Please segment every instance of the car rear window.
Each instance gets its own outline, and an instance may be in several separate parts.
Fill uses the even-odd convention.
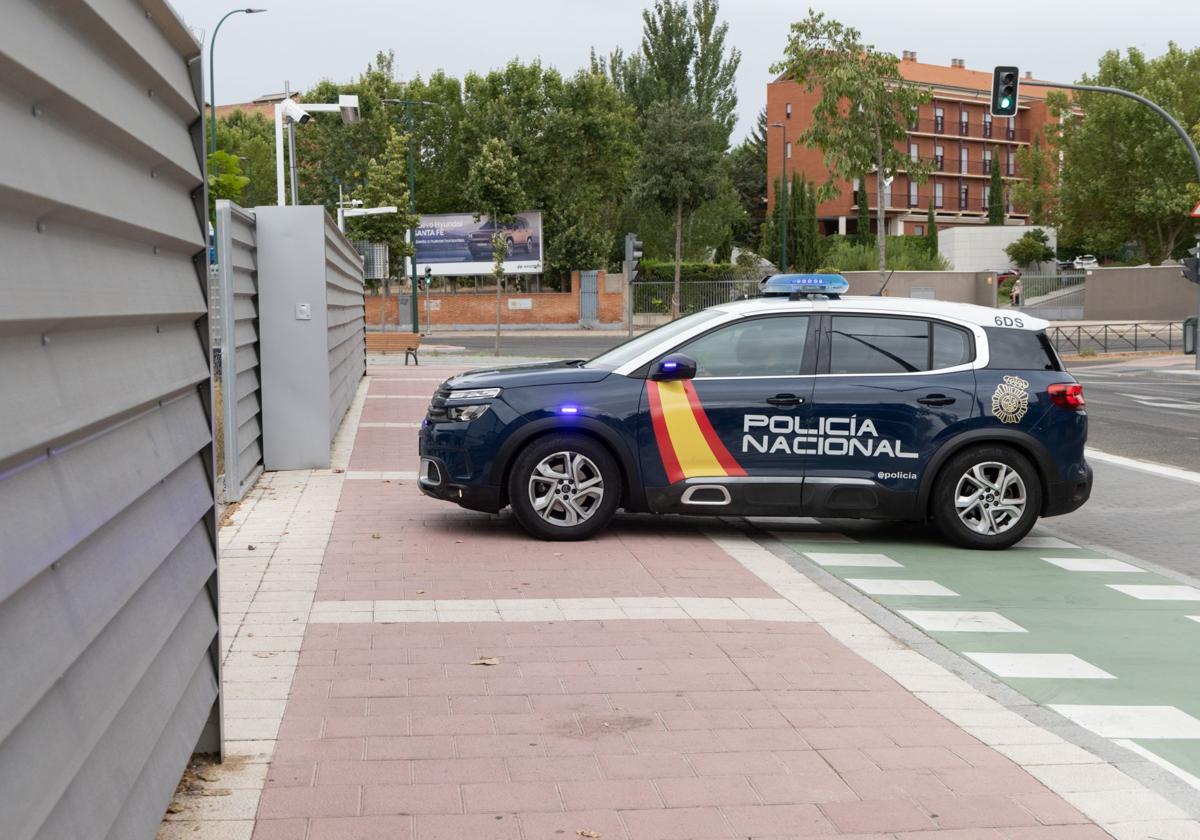
[[[988,368],[995,369],[1061,371],[1063,367],[1046,334],[1041,331],[1037,332],[1017,329],[984,327],[989,343],[989,357]]]

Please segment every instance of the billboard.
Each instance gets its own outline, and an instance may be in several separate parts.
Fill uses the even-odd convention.
[[[477,222],[471,213],[422,215],[415,232],[416,272],[421,277],[429,267],[433,276],[461,276],[491,274],[493,267],[492,237],[495,227],[486,215]],[[515,222],[503,226],[506,241],[505,274],[533,274],[543,272],[543,254],[542,215],[540,211],[518,213]]]

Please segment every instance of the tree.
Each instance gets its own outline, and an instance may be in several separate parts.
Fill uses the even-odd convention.
[[[1022,266],[1036,265],[1040,269],[1040,263],[1055,259],[1055,249],[1049,246],[1049,236],[1040,228],[1035,228],[1026,232],[1019,238],[1010,243],[1004,250],[1007,256],[1016,264]]]
[[[757,248],[761,225],[765,221],[767,200],[767,124],[765,107],[760,112],[754,128],[748,136],[730,152],[732,182],[746,216],[745,220],[734,228],[734,238],[737,243],[750,248]]]
[[[857,224],[855,236],[855,241],[861,245],[874,245],[874,238],[871,232],[869,202],[866,187],[866,174],[864,173],[858,179],[860,186],[856,197],[857,209]]]
[[[1006,212],[1004,192],[999,163],[999,149],[993,148],[988,194],[987,225],[1001,225],[1005,223]]]
[[[699,113],[694,107],[679,103],[668,103],[663,105],[647,116],[644,127],[643,146],[636,193],[639,198],[674,216],[675,230],[674,260],[675,264],[672,316],[678,317],[680,297],[680,266],[682,259],[682,239],[684,219],[705,202],[716,197],[719,191],[723,157],[713,139],[722,129],[710,116]]]
[[[276,176],[274,150],[274,132],[272,122],[259,113],[250,113],[236,110],[217,121],[217,148],[227,152],[241,160],[241,172],[249,179],[246,187],[236,200],[244,207],[253,207],[274,204],[276,199]]]
[[[1064,97],[1051,101],[1064,120],[1058,146],[1063,156],[1059,195],[1058,218],[1063,240],[1076,242],[1094,253],[1116,252],[1125,242],[1133,242],[1147,261],[1156,265],[1188,245],[1196,226],[1187,213],[1200,197],[1200,185],[1184,144],[1164,120],[1143,105],[1113,94],[1076,92],[1069,106]],[[1107,52],[1101,59],[1096,74],[1083,76],[1083,84],[1120,87],[1148,97],[1172,114],[1185,128],[1200,125],[1200,47],[1187,51],[1171,42],[1163,55],[1149,60],[1137,49]]]
[[[1020,147],[1016,153],[1016,163],[1022,179],[1013,182],[1011,186],[1012,201],[1019,207],[1029,212],[1031,224],[1039,225],[1051,223],[1055,210],[1056,201],[1055,166],[1050,150],[1042,146],[1040,139],[1035,136],[1032,145]]]
[[[934,206],[932,199],[928,206],[928,210],[925,235],[924,234],[925,243],[930,254],[935,255],[939,254],[938,235],[938,231]]]
[[[500,355],[501,293],[504,277],[503,264],[506,256],[505,225],[513,221],[517,213],[524,209],[526,198],[519,179],[517,161],[507,143],[495,137],[485,142],[470,168],[466,189],[467,199],[477,219],[487,215],[492,227],[493,274],[496,284],[496,316],[495,355]]]
[[[821,91],[811,124],[797,140],[821,149],[830,172],[844,180],[874,169],[878,196],[884,195],[884,180],[904,169],[912,179],[922,183],[928,176],[929,163],[912,161],[900,144],[907,139],[907,128],[920,105],[930,100],[930,92],[901,77],[897,58],[863,42],[859,31],[810,10],[807,19],[793,24],[783,60],[772,66],[772,72],[785,74],[809,91]],[[878,201],[878,262],[881,275],[886,266],[885,203]],[[837,193],[836,183],[830,182],[824,191],[829,196]]]
[[[365,169],[365,184],[353,193],[354,197],[362,200],[364,207],[378,207],[395,206],[398,213],[392,214],[352,217],[346,221],[352,238],[384,243],[388,246],[389,262],[389,276],[399,278],[404,274],[405,257],[412,255],[412,248],[407,239],[407,232],[417,224],[417,219],[408,213],[409,197],[406,178],[407,136],[391,128],[388,140],[381,154],[368,160]]]
[[[207,161],[208,181],[208,208],[210,222],[215,223],[215,203],[217,199],[239,200],[249,180],[241,172],[239,158],[219,149],[208,155]]]

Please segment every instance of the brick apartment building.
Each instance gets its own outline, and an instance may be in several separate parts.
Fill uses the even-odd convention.
[[[884,202],[888,234],[924,234],[929,203],[933,202],[939,227],[985,223],[991,167],[999,167],[1006,185],[1022,177],[1016,166],[1016,152],[1042,134],[1050,120],[1043,88],[1020,88],[1018,115],[1012,118],[993,118],[989,112],[992,73],[968,69],[961,59],[952,59],[950,66],[918,63],[916,53],[905,51],[899,65],[902,77],[930,88],[933,100],[921,107],[917,121],[910,126],[905,144],[911,157],[930,162],[933,173],[926,183],[918,184],[901,171],[885,191]],[[787,173],[800,173],[810,181],[823,183],[830,177],[820,150],[796,144],[795,139],[807,128],[819,95],[783,76],[768,85],[767,124],[783,123],[791,147]],[[817,207],[823,234],[856,232],[856,213],[863,184],[840,182],[841,194]],[[768,207],[774,207],[774,185],[783,168],[783,131],[768,129]],[[865,188],[874,230],[878,203],[874,172],[867,176]],[[1006,208],[1008,224],[1028,224],[1028,215],[1009,201]]]

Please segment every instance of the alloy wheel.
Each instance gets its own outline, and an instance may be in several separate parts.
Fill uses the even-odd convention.
[[[592,460],[577,452],[559,451],[546,456],[534,467],[528,482],[529,499],[535,512],[546,522],[562,527],[575,526],[590,519],[600,507],[604,494],[604,482],[600,471]]]
[[[992,536],[1006,532],[1020,521],[1026,509],[1027,497],[1025,485],[1019,473],[1009,465],[994,460],[974,465],[964,473],[957,483],[954,499],[958,518],[971,530],[982,535]]]

